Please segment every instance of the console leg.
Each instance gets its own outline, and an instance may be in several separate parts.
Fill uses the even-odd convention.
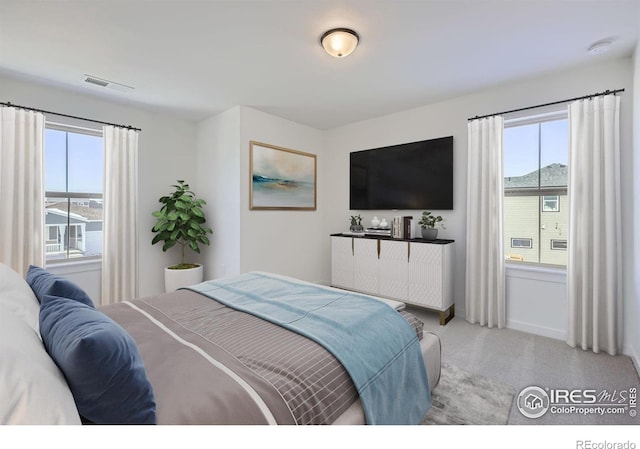
[[[455,304],[453,304],[450,308],[445,311],[440,311],[439,314],[439,319],[440,325],[446,325],[455,315]]]

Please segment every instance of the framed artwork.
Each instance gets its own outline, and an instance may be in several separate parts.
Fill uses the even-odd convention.
[[[316,210],[317,192],[316,169],[316,155],[254,141],[250,141],[250,210]]]

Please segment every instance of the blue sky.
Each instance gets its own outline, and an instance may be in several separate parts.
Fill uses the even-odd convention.
[[[67,133],[57,130],[47,129],[45,133],[45,191],[67,191],[65,178],[67,173],[65,151],[66,153],[66,135],[68,135],[69,167],[69,182],[68,191],[72,192],[93,193],[103,193],[103,141],[101,137],[75,133]]]
[[[533,124],[514,127],[504,129],[504,177],[510,177],[522,176],[538,169],[538,124]],[[568,119],[542,122],[541,135],[541,141],[542,145],[540,166],[544,167],[554,162],[568,165]]]
[[[102,138],[90,135],[47,129],[45,135],[45,191],[67,191],[65,180],[66,176],[65,147],[67,133],[69,141],[69,182],[68,191],[79,192],[101,193],[103,189],[103,143]],[[522,176],[538,169],[538,124],[528,125],[506,128],[504,132],[504,177]],[[566,119],[543,123],[541,132],[542,148],[542,167],[554,162],[568,165],[568,123]],[[298,157],[306,162],[313,159]],[[255,156],[254,163],[261,158]]]

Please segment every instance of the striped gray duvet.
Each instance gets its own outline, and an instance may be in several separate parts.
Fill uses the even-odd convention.
[[[158,424],[331,424],[359,397],[348,373],[332,354],[312,340],[249,314],[234,310],[193,291],[181,290],[171,293],[107,306],[101,309],[122,325],[137,342],[156,397]],[[423,323],[410,313],[400,311],[421,339]]]

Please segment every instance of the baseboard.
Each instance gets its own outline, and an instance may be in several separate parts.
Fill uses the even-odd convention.
[[[542,326],[533,325],[529,323],[519,321],[511,320],[507,320],[506,325],[507,328],[528,333],[551,338],[559,340],[566,340],[566,331]]]
[[[638,375],[640,378],[640,358],[634,347],[630,345],[626,345],[623,349],[623,354],[628,355],[631,359]]]

